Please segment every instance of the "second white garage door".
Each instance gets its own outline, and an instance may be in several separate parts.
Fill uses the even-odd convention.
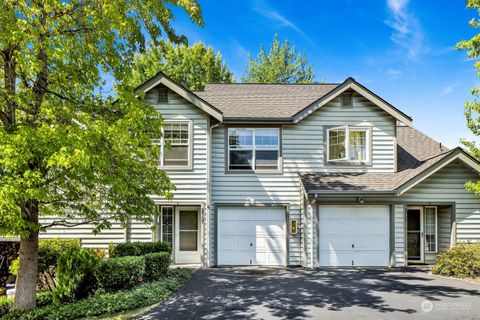
[[[286,231],[285,208],[281,207],[220,207],[217,212],[218,216],[217,245],[218,265],[271,265],[286,266]]]
[[[319,254],[320,266],[388,266],[389,262],[389,206],[320,206],[319,211]]]

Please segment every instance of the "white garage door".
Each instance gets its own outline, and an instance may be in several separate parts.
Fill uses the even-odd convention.
[[[319,252],[320,266],[388,266],[389,262],[389,210],[388,206],[320,206],[319,211]]]
[[[286,265],[286,234],[285,209],[281,207],[224,207],[218,209],[217,251],[218,255],[218,265]]]

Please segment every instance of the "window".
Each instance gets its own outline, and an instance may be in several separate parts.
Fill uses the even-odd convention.
[[[347,92],[342,95],[342,107],[345,108],[349,108],[353,107],[353,94],[351,92]]]
[[[279,170],[279,128],[257,129],[230,128],[228,131],[228,170]]]
[[[172,121],[165,121],[163,129],[163,134],[161,146],[161,165],[167,167],[190,167],[190,155],[191,151],[190,140],[190,122]]]
[[[169,207],[163,206],[161,207],[160,226],[160,241],[169,243],[171,246],[173,242],[173,207]]]
[[[369,128],[353,127],[344,126],[333,128],[327,130],[327,157],[328,161],[360,162],[367,162],[369,155]]]
[[[437,207],[431,206],[426,206],[425,209],[425,238],[426,242],[425,244],[426,248],[426,252],[437,252]]]
[[[158,99],[157,99],[159,103],[167,103],[168,101],[168,88],[164,86],[159,86],[158,89]]]

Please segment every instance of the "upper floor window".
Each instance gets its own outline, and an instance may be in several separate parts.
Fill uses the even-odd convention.
[[[228,128],[228,170],[279,170],[279,164],[280,150],[279,143],[279,128],[254,129],[246,128]]]
[[[332,128],[327,130],[327,157],[328,161],[362,162],[366,162],[369,161],[370,142],[369,133],[369,128],[343,126]]]
[[[191,123],[188,121],[164,121],[163,134],[161,144],[161,166],[170,167],[180,167],[178,168],[190,167],[191,151]]]

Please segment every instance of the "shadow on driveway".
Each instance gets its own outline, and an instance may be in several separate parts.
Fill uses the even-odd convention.
[[[390,318],[394,319],[411,318],[471,318],[480,317],[480,302],[478,286],[461,281],[441,278],[429,275],[420,270],[364,269],[339,269],[317,270],[244,267],[246,268],[220,268],[199,270],[189,282],[168,301],[138,318],[143,320],[155,319],[301,319],[322,317],[327,319],[336,318]],[[434,308],[428,312],[422,311],[422,303],[426,300],[432,302]]]

